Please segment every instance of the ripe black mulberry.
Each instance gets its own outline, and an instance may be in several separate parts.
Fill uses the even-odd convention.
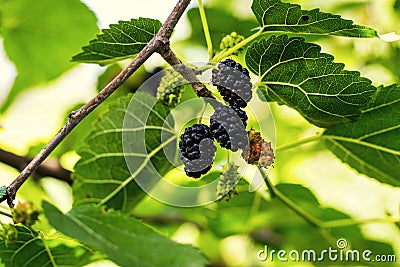
[[[245,147],[248,143],[248,138],[246,130],[247,120],[248,118],[245,112],[236,106],[220,106],[215,109],[214,113],[210,119],[210,126],[212,133],[214,137],[219,143],[223,147],[231,150],[235,152],[236,151]]]
[[[223,99],[231,105],[237,106],[242,108],[246,107],[252,96],[252,87],[248,70],[244,68],[238,63],[231,59],[226,59],[222,61],[217,65],[219,70],[213,69],[212,74],[212,84],[215,85],[223,98]]]
[[[180,151],[181,155],[181,159],[184,164],[184,169],[186,173],[189,177],[198,178],[202,175],[206,173],[210,170],[215,156],[216,148],[211,131],[209,127],[203,124],[196,124],[187,128],[186,128],[180,139],[179,146]]]

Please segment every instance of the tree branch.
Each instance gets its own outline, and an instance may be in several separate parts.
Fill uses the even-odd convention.
[[[159,46],[158,52],[163,58],[167,62],[188,81],[190,82],[192,87],[196,93],[200,97],[211,97],[211,91],[208,90],[204,84],[200,82],[196,75],[195,70],[183,64],[182,62],[175,54],[170,48],[169,44],[163,46]]]
[[[78,110],[70,113],[68,121],[60,130],[28,165],[24,169],[16,179],[8,186],[6,196],[0,199],[0,203],[7,199],[8,206],[13,207],[13,201],[18,190],[28,178],[59,144],[73,129],[77,125],[93,110],[103,102],[107,98],[123,83],[154,53],[160,50],[161,47],[168,46],[169,40],[174,28],[190,2],[190,0],[179,0],[174,8],[156,35],[141,51],[128,66],[117,75],[108,85],[86,104]]]
[[[39,177],[46,177],[46,176],[55,178],[59,180],[67,182],[70,185],[72,185],[71,172],[63,168],[57,160],[52,161],[46,161],[41,165],[37,168],[34,174]],[[8,151],[6,151],[0,148],[0,162],[8,165],[20,171],[22,171],[28,164],[32,160],[29,158],[17,155]]]

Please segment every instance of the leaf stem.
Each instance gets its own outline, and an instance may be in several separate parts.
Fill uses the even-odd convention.
[[[249,214],[250,214],[249,219],[250,221],[250,218],[256,215],[260,207],[261,203],[261,195],[259,194],[254,194],[254,198],[252,204],[252,206],[251,206]]]
[[[331,245],[334,246],[336,243],[335,237],[331,235],[331,234],[327,229],[322,226],[324,224],[320,220],[310,214],[286,196],[275,187],[269,179],[267,174],[263,168],[259,167],[260,172],[263,177],[267,187],[270,191],[270,195],[275,198],[279,200],[286,206],[294,212],[312,226],[316,228],[324,239]]]
[[[299,146],[313,142],[319,141],[321,138],[322,134],[320,133],[315,136],[313,136],[299,140],[295,141],[296,142],[286,144],[279,146],[275,149],[276,152],[280,152],[286,150],[287,150],[298,147]]]
[[[231,151],[227,149],[226,151],[227,155],[227,164],[230,162],[231,158]]]
[[[202,0],[198,0],[198,4],[200,16],[202,24],[205,37],[208,51],[209,57],[211,60],[214,55],[213,46],[210,33],[206,16],[204,8],[203,1]]]
[[[262,167],[259,167],[259,170],[263,177],[266,184],[268,188],[271,192],[271,197],[273,196],[279,200],[285,205],[306,221],[311,225],[319,229],[321,224],[319,220],[304,210],[298,205],[282,193],[273,185],[265,171]]]
[[[234,46],[225,51],[222,51],[214,56],[211,61],[214,62],[219,62],[223,59],[229,56],[233,53],[234,53],[244,46],[258,37],[263,33],[264,28],[262,26],[257,32],[251,35]]]

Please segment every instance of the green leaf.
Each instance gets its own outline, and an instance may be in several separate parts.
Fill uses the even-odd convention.
[[[246,52],[246,63],[249,69],[260,77],[260,89],[269,101],[277,101],[295,109],[310,122],[320,127],[330,127],[338,123],[353,121],[360,116],[362,108],[366,107],[376,89],[367,78],[360,77],[360,72],[343,70],[345,64],[333,62],[333,56],[320,52],[321,47],[312,43],[306,43],[304,39],[299,37],[288,38],[285,34],[261,39],[253,43]]]
[[[83,52],[73,57],[73,61],[76,61],[88,63],[95,63],[104,65],[133,56],[140,52],[143,48],[155,35],[161,26],[161,22],[157,20],[148,18],[140,18],[138,19],[132,19],[129,21],[119,21],[118,24],[111,24],[109,29],[103,29],[101,34],[98,34],[96,39],[91,40],[89,45],[82,48]]]
[[[57,1],[47,0],[36,1],[34,5],[30,0],[20,0],[18,1],[0,1],[0,16],[1,34],[4,40],[4,48],[11,61],[15,64],[18,74],[12,87],[6,99],[2,105],[0,111],[3,112],[9,107],[17,95],[26,89],[39,84],[55,79],[69,69],[75,65],[70,62],[70,56],[78,52],[80,48],[88,38],[98,31],[95,15],[79,0],[61,0]]]
[[[115,99],[122,95],[126,95],[137,90],[145,80],[152,76],[142,66],[126,81],[108,98],[98,107],[94,110],[82,121],[77,125],[74,129],[52,153],[53,156],[60,157],[65,153],[69,151],[78,151],[84,144],[87,137],[93,129],[92,125],[102,114],[108,110],[107,105]],[[102,74],[97,78],[97,92],[99,92],[123,69],[117,64],[113,64],[107,66]],[[64,116],[65,120],[64,123],[66,123],[68,119],[68,115],[72,112],[77,110],[82,107],[85,103],[74,104],[70,109],[68,109]],[[33,157],[44,147],[45,143],[37,144],[38,150],[28,156]]]
[[[396,0],[393,6],[395,10],[400,10],[400,0]]]
[[[165,149],[177,152],[177,135],[174,129],[174,122],[171,116],[166,120],[170,110],[161,104],[157,104],[152,108],[156,99],[147,93],[142,92],[122,97],[110,104],[108,112],[99,117],[83,147],[79,152],[81,158],[75,166],[73,190],[75,206],[85,203],[101,203],[128,213],[143,197],[144,193],[133,179],[140,177],[146,177],[151,180],[159,174],[163,175],[174,167],[166,157],[164,153]],[[129,140],[123,141],[123,132],[129,132]],[[130,116],[125,120],[132,121],[127,127],[123,125],[125,116]],[[133,173],[129,171],[126,161],[130,162],[130,166]],[[162,133],[165,139],[160,138]],[[174,156],[176,160],[180,157]],[[129,106],[131,100],[133,104]]]
[[[320,12],[319,9],[307,10],[302,10],[300,5],[287,3],[284,3],[278,0],[254,0],[252,6],[253,12],[259,23],[264,29],[264,31],[281,31],[298,33],[321,34],[334,35],[352,37],[365,38],[378,37],[376,30],[368,27],[354,24],[352,20],[346,20],[337,15]]]
[[[61,213],[58,209],[44,201],[43,207],[49,221],[56,229],[64,234],[77,239],[89,246],[96,248],[108,255],[111,260],[122,266],[141,266],[145,267],[149,266],[205,266],[206,260],[198,250],[193,247],[176,243],[166,237],[161,235],[145,224],[138,220],[130,216],[114,211],[105,211],[101,207],[89,205],[84,205],[74,209],[66,214]]]
[[[340,159],[361,173],[376,179],[381,182],[400,187],[400,89],[397,85],[393,85],[386,87],[379,87],[375,97],[367,109],[364,110],[359,120],[353,123],[343,123],[336,126],[325,131],[323,135],[326,146]]]
[[[46,238],[42,233],[36,232],[22,225],[4,225],[2,231],[4,232],[6,228],[10,236],[10,231],[12,231],[13,238],[6,240],[6,238],[0,239],[0,259],[7,267],[24,266],[84,266],[94,261],[99,259],[99,256],[94,254],[94,252],[83,246],[81,246],[75,241],[70,240],[59,235]]]
[[[7,187],[5,186],[0,186],[0,198],[2,198],[7,192]]]

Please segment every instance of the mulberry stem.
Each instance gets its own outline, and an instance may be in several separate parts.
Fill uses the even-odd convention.
[[[260,30],[253,34],[234,46],[225,51],[223,51],[217,54],[212,58],[212,62],[219,62],[223,59],[229,56],[233,53],[234,53],[244,46],[258,37],[263,33],[264,28],[262,27],[261,26]]]
[[[208,102],[205,102],[205,103],[200,113],[200,116],[198,120],[198,123],[201,124],[202,122],[203,117],[207,107]]]

